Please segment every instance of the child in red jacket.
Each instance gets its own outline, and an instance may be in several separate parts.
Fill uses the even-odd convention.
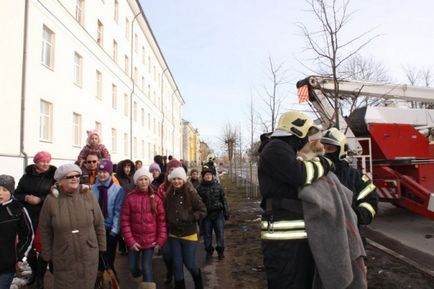
[[[166,241],[167,236],[166,227],[165,212],[163,202],[154,192],[150,185],[152,181],[152,176],[149,172],[148,168],[144,167],[136,171],[133,178],[136,188],[127,195],[121,213],[121,228],[125,242],[129,250],[128,255],[129,269],[135,279],[142,274],[144,283],[153,283],[152,264],[152,257],[154,253],[154,249],[162,247]],[[141,270],[139,264],[139,260],[141,260]]]

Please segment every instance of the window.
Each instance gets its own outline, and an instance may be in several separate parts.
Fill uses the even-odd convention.
[[[118,0],[115,0],[114,3],[114,19],[116,23],[118,23],[119,17],[119,4]]]
[[[133,118],[136,123],[137,121],[137,103],[138,102],[134,101],[133,108]]]
[[[54,33],[48,28],[44,25],[43,28],[41,56],[41,63],[46,66],[50,68],[53,68],[54,62]]]
[[[135,34],[134,39],[134,49],[137,54],[138,51],[138,36],[139,35]]]
[[[141,140],[141,158],[144,159],[145,155],[145,141],[143,140]]]
[[[150,89],[150,84],[148,84],[148,88],[147,95],[149,99],[151,96],[151,92],[150,91],[151,87]]]
[[[156,78],[156,68],[154,64],[153,69],[153,79],[155,82]]]
[[[146,47],[142,46],[142,64],[145,64],[145,59],[146,57],[145,52],[145,48]]]
[[[151,61],[149,55],[148,58],[148,73],[151,73]]]
[[[96,97],[100,99],[102,98],[102,75],[100,71],[96,70]]]
[[[125,65],[124,70],[127,75],[129,75],[129,59],[127,55],[125,55]]]
[[[74,83],[79,86],[81,87],[82,85],[82,58],[79,54],[75,52],[74,55],[74,72],[73,70],[74,76]]]
[[[76,13],[75,17],[78,22],[82,25],[84,24],[84,0],[76,0]]]
[[[141,81],[141,89],[143,93],[145,90],[145,80],[144,76],[142,76]]]
[[[52,141],[52,124],[53,120],[52,111],[52,104],[46,101],[42,100],[40,100],[40,125],[39,136],[40,140],[45,141]]]
[[[116,41],[114,39],[113,42],[113,59],[116,64],[118,61],[118,45]]]
[[[157,119],[153,118],[153,132],[155,135],[156,131],[156,120]]]
[[[112,107],[113,109],[117,109],[117,86],[114,84],[112,84]]]
[[[127,94],[124,94],[124,115],[127,116],[129,115],[129,98]]]
[[[130,24],[128,18],[126,18],[125,25],[125,36],[127,40],[129,40],[129,36]]]
[[[141,125],[144,126],[145,124],[145,115],[144,108],[141,108]]]
[[[101,23],[99,19],[97,22],[97,41],[98,45],[103,46],[103,41],[104,27],[102,23]]]
[[[128,155],[129,151],[128,140],[129,142],[128,134],[126,133],[124,133],[124,155]]]
[[[138,71],[137,67],[134,67],[134,74],[133,78],[135,83],[138,83]]]
[[[148,142],[148,153],[149,159],[151,156],[151,144],[152,143]]]
[[[148,130],[150,130],[151,126],[150,128],[151,122],[151,117],[149,112],[148,114]]]
[[[80,146],[81,144],[81,115],[76,113],[73,113],[73,145],[76,146]]]
[[[137,153],[138,149],[137,144],[138,146],[137,141],[137,137],[134,137],[133,144],[134,147],[133,148],[134,158],[137,158],[138,154]]]
[[[112,149],[112,153],[117,153],[117,132],[115,128],[112,128]]]

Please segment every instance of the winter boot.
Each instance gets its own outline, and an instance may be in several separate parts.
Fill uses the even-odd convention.
[[[204,249],[206,250],[206,259],[208,262],[211,258],[213,254],[214,250],[214,248],[212,247]]]
[[[204,287],[203,288],[203,283],[202,278],[201,271],[199,268],[198,271],[196,274],[192,274],[193,280],[194,280],[195,288],[196,289],[203,289]]]
[[[139,285],[138,289],[156,289],[156,283],[152,282],[143,282]]]
[[[185,289],[185,280],[183,279],[181,280],[175,280],[175,289]]]
[[[224,259],[224,248],[222,247],[216,247],[216,250],[218,254],[218,259],[220,260]]]

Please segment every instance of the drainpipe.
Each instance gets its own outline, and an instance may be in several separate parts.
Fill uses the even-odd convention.
[[[132,82],[132,89],[130,95],[130,159],[133,160],[133,95],[135,91],[135,82],[133,73],[134,65],[134,34],[134,21],[135,23],[137,17],[142,14],[142,13],[141,9],[140,12],[135,15],[132,21],[131,26],[131,35],[130,39],[131,43],[131,53],[130,74],[130,78]]]
[[[20,121],[20,154],[23,158],[23,168],[26,168],[28,164],[28,156],[25,150],[24,140],[25,134],[25,112],[26,80],[26,70],[27,48],[27,43],[28,21],[28,0],[25,0],[24,22],[23,49],[22,71],[21,86],[21,98]]]

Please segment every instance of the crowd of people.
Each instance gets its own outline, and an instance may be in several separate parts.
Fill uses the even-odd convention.
[[[156,251],[162,255],[167,271],[165,283],[174,283],[174,288],[185,288],[184,265],[190,273],[196,288],[203,288],[202,274],[197,262],[196,253],[202,231],[207,259],[211,258],[213,251],[212,232],[216,235],[216,248],[219,260],[224,258],[224,220],[230,217],[224,190],[218,182],[214,162],[215,158],[212,154],[200,170],[192,169],[188,178],[188,171],[181,161],[175,158],[156,155],[152,164],[144,166],[142,161],[123,160],[116,164],[111,161],[110,153],[102,143],[98,131],[88,131],[87,145],[81,150],[75,163],[62,164],[57,168],[51,164],[50,152],[42,151],[37,153],[19,181],[16,190],[14,177],[0,174],[0,245],[2,249],[0,255],[0,289],[9,289],[19,261],[27,261],[32,269],[32,276],[28,283],[34,283],[37,289],[44,289],[44,276],[47,269],[53,273],[53,289],[79,288],[84,289],[94,289],[98,272],[108,268],[116,274],[115,259],[118,251],[123,255],[127,255],[129,270],[132,278],[141,278],[140,288],[156,288],[152,266],[153,255]]]

